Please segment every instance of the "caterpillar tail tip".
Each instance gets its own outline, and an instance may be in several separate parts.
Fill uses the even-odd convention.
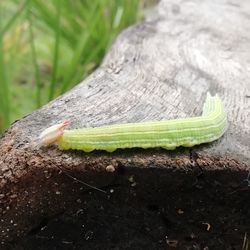
[[[211,98],[212,97],[209,91],[207,93],[207,98]]]
[[[58,141],[62,136],[64,132],[64,129],[68,127],[70,125],[70,121],[66,120],[61,123],[54,125],[44,130],[40,135],[38,139],[40,146],[47,146],[52,144],[56,144]]]

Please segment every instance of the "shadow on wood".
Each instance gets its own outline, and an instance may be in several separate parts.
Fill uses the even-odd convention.
[[[68,166],[72,175],[78,179],[93,184],[106,191],[105,193],[90,189],[78,182],[74,181],[58,168],[49,167],[46,171],[42,168],[32,170],[25,178],[20,180],[16,187],[18,193],[13,194],[9,207],[15,207],[8,215],[14,223],[19,220],[18,231],[21,236],[25,231],[25,236],[8,243],[6,247],[13,249],[18,246],[24,249],[73,249],[113,249],[165,249],[168,244],[177,244],[180,249],[193,246],[217,249],[233,248],[238,249],[242,244],[244,235],[249,229],[249,189],[244,181],[247,172],[238,169],[236,172],[236,163],[227,166],[215,158],[213,167],[198,158],[194,160],[186,158],[184,162],[179,162],[180,167],[175,167],[177,163],[169,165],[169,158],[164,151],[139,150],[135,152],[121,151],[109,157],[105,154],[99,153],[91,154],[88,163],[89,172],[86,172],[87,165],[77,166]],[[104,169],[111,163],[114,168],[115,172],[91,171],[93,165]],[[16,234],[16,229],[12,227],[11,220],[5,224],[5,228],[10,228]],[[51,166],[56,164],[51,162]]]

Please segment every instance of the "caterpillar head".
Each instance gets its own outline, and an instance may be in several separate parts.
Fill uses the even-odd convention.
[[[63,134],[64,133],[64,129],[69,126],[70,122],[69,121],[65,121],[59,124],[54,125],[46,129],[40,134],[39,139],[39,143],[42,145],[46,146],[52,144],[56,144],[57,142]]]

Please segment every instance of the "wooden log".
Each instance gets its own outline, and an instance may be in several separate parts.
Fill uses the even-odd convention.
[[[5,132],[0,140],[0,239],[3,244],[15,241],[25,235],[34,233],[45,217],[50,218],[65,211],[79,200],[85,187],[69,178],[64,172],[84,181],[108,191],[116,178],[128,167],[132,169],[127,176],[131,176],[134,171],[139,171],[146,190],[146,176],[150,178],[148,170],[152,166],[160,171],[156,178],[160,178],[163,168],[173,177],[173,184],[178,182],[176,173],[194,172],[199,168],[208,173],[218,171],[235,179],[237,187],[243,184],[250,162],[250,53],[250,14],[250,3],[246,1],[237,2],[215,1],[189,1],[163,0],[159,4],[157,14],[138,24],[127,29],[119,35],[100,67],[84,81],[68,92],[31,114],[16,122]],[[44,129],[63,120],[71,120],[72,128],[97,126],[118,123],[158,120],[200,115],[207,91],[213,94],[218,93],[222,99],[228,114],[229,128],[225,135],[215,142],[190,149],[178,149],[172,152],[157,149],[151,150],[119,150],[111,154],[104,152],[85,153],[77,151],[61,151],[55,146],[44,148],[35,148],[33,142]],[[113,173],[107,171],[110,165],[116,169]],[[124,188],[127,189],[127,182],[123,182]]]

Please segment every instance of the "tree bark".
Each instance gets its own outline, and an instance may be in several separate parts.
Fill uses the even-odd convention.
[[[250,3],[246,1],[191,1],[162,0],[158,6],[157,14],[140,23],[125,30],[118,36],[100,67],[84,81],[65,94],[31,114],[16,122],[5,132],[0,140],[0,211],[1,217],[0,226],[1,230],[0,237],[2,244],[15,240],[31,231],[39,223],[44,215],[52,216],[67,208],[79,194],[76,182],[71,180],[64,172],[104,189],[112,183],[115,174],[126,167],[147,169],[151,166],[161,169],[167,169],[173,172],[183,170],[192,172],[199,167],[206,171],[229,171],[240,182],[246,177],[250,161],[250,50]],[[229,128],[223,137],[215,142],[188,149],[181,148],[171,152],[157,149],[147,150],[119,150],[113,153],[99,152],[87,153],[76,151],[61,151],[55,146],[43,148],[35,148],[33,142],[45,128],[65,120],[71,120],[71,128],[94,127],[108,124],[168,119],[200,115],[205,97],[208,91],[213,94],[217,93],[221,97],[227,111],[229,122]],[[110,174],[106,169],[111,164],[116,171]]]

